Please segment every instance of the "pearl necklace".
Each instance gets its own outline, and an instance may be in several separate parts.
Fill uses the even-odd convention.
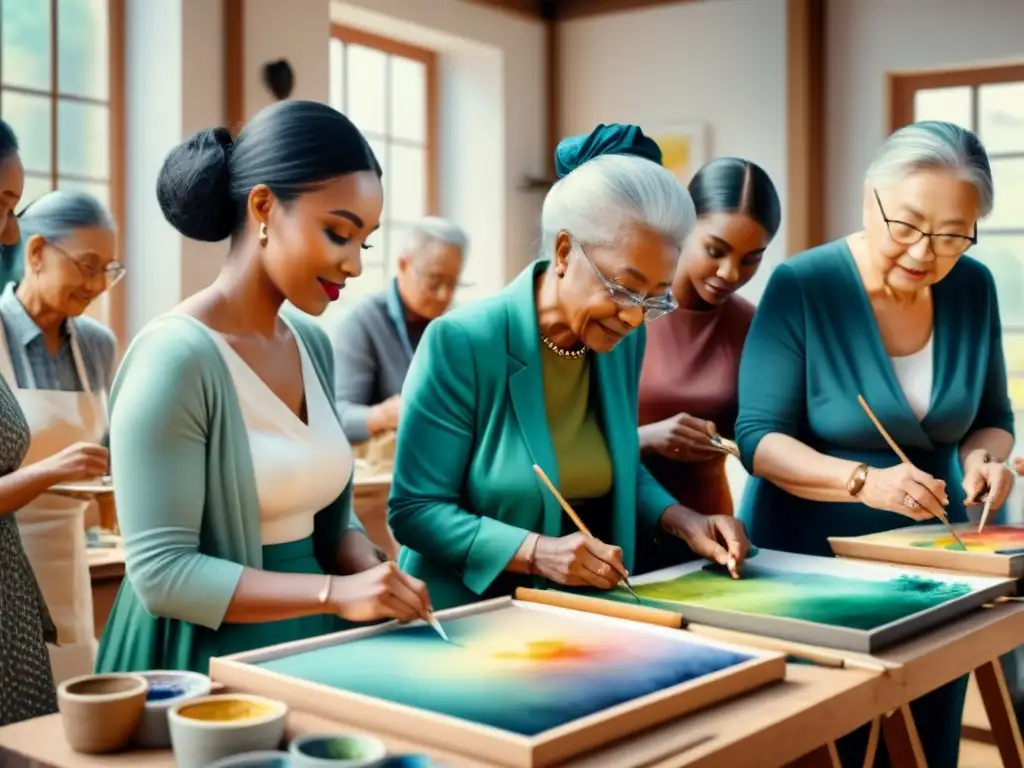
[[[578,359],[583,357],[588,351],[585,345],[572,350],[567,350],[558,346],[551,341],[545,334],[541,333],[541,339],[547,347],[557,355],[564,358],[573,359]]]

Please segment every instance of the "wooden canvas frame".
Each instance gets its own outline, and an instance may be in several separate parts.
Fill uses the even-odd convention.
[[[253,665],[392,631],[401,626],[393,622],[211,659],[211,679],[230,688],[283,701],[290,707],[385,734],[390,734],[514,768],[545,768],[623,737],[783,679],[785,675],[784,654],[737,646],[670,629],[560,608],[516,601],[507,596],[436,613],[442,623],[461,617],[512,608],[577,618],[596,627],[628,624],[632,631],[654,633],[686,643],[725,649],[751,656],[750,661],[630,701],[530,737],[408,706],[297,679]]]
[[[872,630],[853,629],[816,623],[805,620],[761,615],[699,605],[680,604],[679,610],[685,621],[793,642],[861,653],[871,654],[977,608],[997,597],[1014,594],[1016,590],[1016,581],[983,576],[928,572],[889,564],[842,560],[761,549],[751,563],[762,562],[768,567],[785,567],[786,563],[798,563],[815,568],[818,573],[840,576],[883,572],[889,577],[905,574],[971,584],[973,591],[969,594],[923,611],[908,618],[890,623]],[[667,580],[698,571],[709,563],[705,559],[630,578],[634,588],[649,583]],[[655,607],[672,610],[671,603],[654,602]]]
[[[926,539],[932,536],[948,535],[947,529],[940,525],[917,526],[858,537],[829,537],[829,543],[834,553],[839,557],[886,562],[1018,579],[1024,577],[1024,553],[1011,555],[991,553],[922,548],[908,545],[910,540]],[[953,525],[958,534],[978,530],[975,524]],[[901,538],[906,538],[908,543],[899,543]]]

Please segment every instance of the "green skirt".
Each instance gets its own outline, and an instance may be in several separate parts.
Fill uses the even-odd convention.
[[[277,644],[315,637],[344,629],[350,626],[338,617],[325,614],[267,623],[223,624],[216,630],[174,619],[154,617],[146,611],[127,577],[122,583],[99,645],[96,667],[98,673],[132,672],[151,670],[189,670],[208,675],[210,658],[248,651]],[[302,540],[263,547],[263,570],[286,573],[323,574],[314,554],[312,537]]]

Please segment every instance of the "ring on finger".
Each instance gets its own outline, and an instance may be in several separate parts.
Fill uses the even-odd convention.
[[[902,501],[902,505],[910,509],[915,509],[920,506],[919,502],[915,499],[908,493],[904,497]]]

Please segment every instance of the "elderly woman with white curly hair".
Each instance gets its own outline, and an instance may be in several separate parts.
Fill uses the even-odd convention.
[[[987,267],[963,254],[978,242],[977,223],[993,209],[993,183],[987,154],[975,134],[950,123],[922,122],[902,128],[887,139],[865,176],[862,231],[797,256],[775,269],[754,317],[740,365],[737,437],[743,459],[755,478],[748,484],[740,512],[758,546],[817,555],[830,555],[828,537],[861,535],[925,521],[944,513],[953,522],[966,521],[965,507],[990,497],[993,510],[1000,508],[1011,488],[1013,476],[1005,463],[1013,444],[1013,417],[1009,400],[995,285]],[[912,705],[930,767],[956,766],[966,677],[927,695]],[[857,401],[860,393],[912,463],[901,464]],[[842,746],[859,750],[856,736]]]
[[[637,432],[637,392],[645,341],[643,326],[677,307],[669,290],[682,244],[695,222],[694,205],[687,192],[661,164],[660,148],[636,126],[612,125],[561,142],[555,154],[559,180],[547,195],[542,214],[543,255],[495,297],[458,309],[432,322],[419,345],[403,390],[402,424],[398,436],[388,520],[402,546],[401,567],[428,583],[434,607],[448,607],[513,592],[516,586],[553,584],[610,589],[631,569],[638,537],[677,536],[695,552],[725,565],[744,561],[748,544],[741,525],[730,517],[702,515],[680,506],[640,465]],[[592,538],[580,534],[533,471],[534,464],[541,467],[591,530]]]

